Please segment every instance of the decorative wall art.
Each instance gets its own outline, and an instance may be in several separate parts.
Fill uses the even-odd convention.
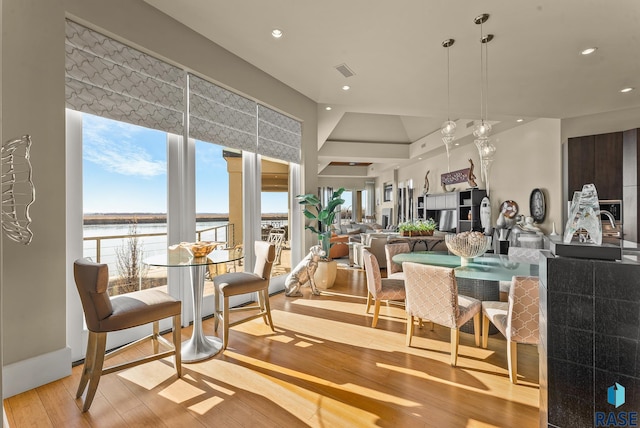
[[[477,183],[475,181],[476,176],[474,174],[474,164],[472,160],[473,159],[469,159],[470,164],[470,168],[467,168],[445,173],[441,174],[441,183],[444,191],[447,192],[454,190],[452,189],[447,189],[446,186],[460,183],[467,182],[471,188],[477,187]]]

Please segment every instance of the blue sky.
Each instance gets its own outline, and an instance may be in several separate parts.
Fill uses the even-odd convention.
[[[166,133],[90,115],[83,113],[83,201],[85,213],[127,213],[131,212],[166,213],[167,189],[167,168]],[[222,157],[222,147],[210,143],[196,142],[196,213],[228,213],[228,178],[226,170],[226,162]],[[287,213],[287,193],[264,192],[262,198],[262,213]]]

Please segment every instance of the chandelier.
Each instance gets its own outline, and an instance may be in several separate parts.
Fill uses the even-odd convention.
[[[478,16],[474,19],[474,23],[480,26],[480,58],[481,78],[480,121],[475,127],[473,133],[475,138],[474,142],[478,150],[481,164],[481,175],[486,187],[487,195],[489,195],[489,172],[493,161],[496,148],[490,141],[491,125],[487,120],[488,102],[488,43],[495,37],[491,34],[484,35],[483,28],[483,24],[489,19],[489,14],[483,14]]]
[[[449,48],[455,43],[455,39],[447,39],[442,42],[442,46],[447,49],[447,120],[443,123],[441,128],[442,140],[444,143],[446,148],[448,167],[448,172],[450,172],[450,152],[452,143],[455,137],[454,136],[456,129],[456,123],[450,120],[450,63]]]

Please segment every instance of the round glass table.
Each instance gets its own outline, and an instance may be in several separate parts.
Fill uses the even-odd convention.
[[[194,257],[184,248],[169,250],[166,254],[145,258],[142,263],[150,266],[167,267],[177,267],[190,268],[190,274],[193,305],[193,329],[191,338],[181,343],[181,354],[182,362],[188,363],[204,360],[218,353],[222,348],[222,342],[218,337],[204,335],[202,327],[202,302],[204,291],[204,279],[207,266],[235,261],[243,258],[243,252],[235,249],[214,250],[205,257]]]

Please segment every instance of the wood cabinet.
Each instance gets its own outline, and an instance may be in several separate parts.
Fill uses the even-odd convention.
[[[617,200],[623,198],[623,132],[618,132],[570,138],[568,142],[568,188],[567,197],[570,201],[574,192],[581,190],[583,185],[589,183],[595,184],[599,199]]]

